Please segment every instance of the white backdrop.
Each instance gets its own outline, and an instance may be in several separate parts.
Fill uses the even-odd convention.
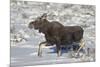
[[[10,27],[10,4],[9,0],[1,0],[0,3],[0,67],[8,67],[10,62],[9,58],[10,60],[10,41],[9,43],[10,39],[10,31],[9,33]],[[100,3],[99,0],[97,0],[99,1],[95,3],[95,1],[96,0],[32,0],[34,1],[49,2],[65,3],[82,4],[95,5],[96,4],[97,7],[96,10],[97,8],[96,12],[97,10],[96,14],[97,12],[96,17],[96,32],[97,36],[95,37],[97,37],[96,42],[96,49],[97,47],[96,52],[97,50],[96,54],[97,52],[96,57],[96,62],[83,63],[79,63],[65,64],[50,65],[43,65],[40,67],[47,67],[48,66],[49,67],[54,66],[52,67],[59,66],[57,67],[65,66],[63,67],[70,66],[70,67],[77,66],[78,67],[83,66],[81,67],[88,66],[93,66],[93,67],[97,65],[99,65],[100,54],[99,53],[100,49],[99,48],[100,44],[99,46],[99,38],[100,34],[99,29],[100,26],[98,25],[100,24],[99,19],[100,15],[99,17],[100,13],[99,15],[100,11],[100,6],[99,8],[100,4],[99,6]],[[29,66],[27,67],[31,67],[33,66]],[[37,67],[39,67],[38,65]]]

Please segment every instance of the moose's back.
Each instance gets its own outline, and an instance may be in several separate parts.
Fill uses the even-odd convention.
[[[70,38],[71,36],[72,40],[72,41],[76,42],[81,40],[83,37],[84,30],[79,26],[65,26],[64,32],[65,31],[66,31],[65,34],[66,34],[65,37],[67,34],[67,39],[69,37]]]

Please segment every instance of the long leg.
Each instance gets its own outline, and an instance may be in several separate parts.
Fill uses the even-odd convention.
[[[61,57],[61,49],[60,45],[56,45],[57,53],[58,58],[60,55]]]
[[[45,42],[41,42],[39,45],[38,54],[38,56],[42,56],[42,46],[45,46],[47,44],[46,40]]]
[[[77,51],[77,55],[81,49],[85,46],[85,42],[82,38],[80,42],[80,47]]]
[[[61,54],[61,42],[60,38],[56,35],[55,37],[56,41],[56,46],[57,54],[58,58]]]

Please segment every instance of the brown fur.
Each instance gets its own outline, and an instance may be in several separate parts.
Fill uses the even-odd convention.
[[[80,42],[80,41],[83,37],[83,29],[79,26],[64,26],[60,23],[56,21],[49,22],[46,18],[47,17],[43,18],[43,16],[36,19],[36,20],[29,23],[29,28],[33,28],[34,26],[34,29],[38,29],[40,33],[41,32],[45,34],[45,37],[46,41],[49,45],[53,45],[56,44],[57,50],[57,54],[59,55],[61,45],[72,44],[74,42]]]

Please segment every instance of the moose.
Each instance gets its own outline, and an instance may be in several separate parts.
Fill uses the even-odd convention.
[[[39,46],[38,52],[38,56],[42,56],[42,46],[49,46],[56,45],[57,56],[61,56],[61,46],[67,46],[67,44],[71,44],[77,42],[75,43],[79,43],[79,47],[78,48],[74,47],[73,47],[77,52],[78,54],[79,52],[83,47],[84,45],[83,37],[84,29],[83,31],[82,27],[78,26],[65,26],[60,23],[61,22],[55,21],[51,21],[51,22],[47,20],[47,14],[45,13],[41,16],[36,18],[36,20],[30,22],[28,26],[31,30],[33,27],[34,29],[39,30],[39,32],[44,34],[45,36],[46,41],[40,43]]]

